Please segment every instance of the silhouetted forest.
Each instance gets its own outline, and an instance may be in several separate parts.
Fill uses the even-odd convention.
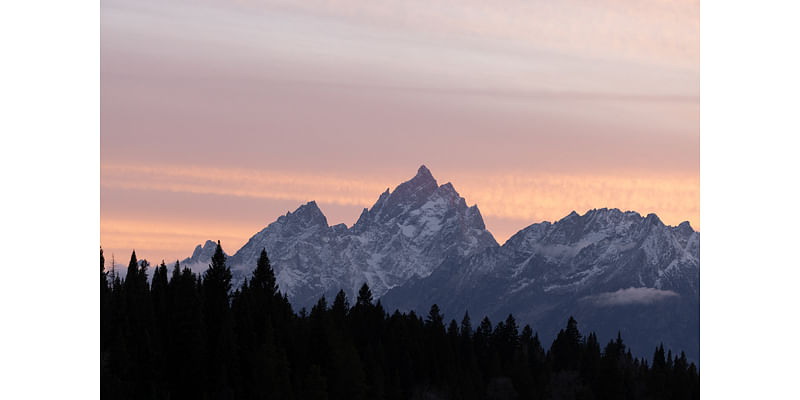
[[[602,346],[595,334],[582,335],[574,318],[565,315],[565,326],[547,350],[529,325],[520,330],[512,314],[495,324],[485,317],[474,328],[469,315],[447,322],[435,304],[424,317],[413,313],[387,312],[364,285],[352,305],[342,290],[330,303],[323,296],[311,310],[294,312],[286,295],[281,294],[265,250],[252,274],[239,289],[232,291],[230,271],[219,243],[208,270],[198,276],[177,263],[170,269],[163,262],[156,266],[149,281],[146,261],[139,262],[132,253],[125,280],[106,271],[102,248],[100,253],[101,275],[101,328],[100,353],[102,398],[113,399],[556,399],[699,399],[699,371],[683,354],[675,355],[659,346],[649,361],[633,357],[620,336]]]

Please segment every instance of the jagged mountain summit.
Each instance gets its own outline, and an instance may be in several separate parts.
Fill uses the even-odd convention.
[[[352,300],[365,281],[387,309],[415,310],[424,313],[435,302],[448,318],[460,319],[467,309],[475,319],[488,315],[494,323],[512,313],[521,324],[529,324],[547,340],[552,340],[571,314],[580,322],[582,331],[596,331],[601,341],[607,341],[620,332],[638,356],[649,356],[659,343],[676,350],[684,350],[691,361],[699,362],[699,297],[700,277],[699,234],[686,222],[674,227],[665,225],[655,214],[643,216],[636,212],[602,208],[580,215],[574,211],[559,221],[535,223],[521,230],[500,247],[486,227],[477,206],[469,206],[449,182],[440,186],[424,165],[412,179],[382,193],[373,206],[363,210],[354,226],[341,224],[329,226],[325,216],[313,200],[282,216],[255,235],[228,260],[237,286],[251,274],[262,248],[267,249],[281,291],[286,293],[296,308],[311,306],[323,295],[330,298],[342,288]],[[181,264],[207,267],[216,244],[208,241]]]
[[[448,257],[465,257],[499,245],[486,228],[477,205],[469,207],[450,182],[439,186],[428,168],[422,165],[412,179],[397,186],[394,191],[385,190],[372,207],[364,210],[356,223],[349,228],[343,224],[329,226],[326,218],[314,200],[281,217],[256,234],[227,261],[234,275],[235,284],[240,284],[253,270],[261,250],[265,248],[275,269],[278,284],[296,306],[311,306],[322,294],[331,297],[342,288],[353,299],[362,284],[366,282],[376,297],[414,277],[419,278],[426,277]],[[195,249],[195,255],[206,255],[206,247]],[[192,256],[191,262],[203,260]]]
[[[202,246],[198,244],[195,248],[191,256],[180,261],[181,268],[190,268],[192,271],[199,272],[203,271],[208,268],[209,264],[217,246],[217,242],[208,239]]]
[[[664,225],[654,213],[643,217],[634,211],[623,212],[617,209],[598,209],[579,216],[575,211],[559,221],[532,224],[511,237],[504,245],[461,259],[448,259],[425,279],[413,279],[389,291],[382,299],[387,308],[407,310],[435,303],[451,318],[459,318],[467,309],[473,315],[487,315],[494,321],[502,320],[510,313],[520,320],[529,323],[545,337],[553,337],[564,324],[567,317],[573,314],[586,330],[596,331],[601,339],[609,340],[620,330],[636,354],[649,355],[660,342],[671,348],[685,350],[692,360],[699,361],[699,235],[686,221],[676,227]]]

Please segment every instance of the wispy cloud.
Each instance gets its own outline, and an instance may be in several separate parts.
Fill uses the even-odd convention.
[[[281,213],[314,199],[323,207],[330,222],[352,225],[363,207],[370,207],[385,189],[410,178],[410,174],[375,176],[338,173],[309,173],[235,168],[165,165],[140,166],[105,163],[101,167],[101,190],[106,199],[101,205],[101,239],[104,246],[126,252],[132,248],[149,249],[149,254],[172,257],[183,256],[196,244],[207,239],[222,239],[226,246],[240,246],[250,236]],[[489,229],[501,244],[518,230],[534,222],[559,220],[573,210],[583,213],[591,208],[612,207],[645,213],[656,212],[666,224],[675,225],[687,219],[699,230],[699,177],[682,174],[580,174],[441,171],[433,170],[441,185],[450,180],[469,204],[477,204]],[[185,211],[189,204],[192,211]]]
[[[656,288],[632,288],[622,289],[612,292],[607,292],[582,298],[581,300],[590,302],[599,307],[609,307],[625,305],[642,304],[652,304],[670,299],[679,297],[679,294],[673,291],[656,289]]]
[[[161,219],[157,216],[147,219],[136,219],[121,217],[109,216],[101,219],[100,229],[101,235],[101,243],[108,257],[109,269],[112,255],[114,253],[118,265],[127,262],[132,250],[136,250],[138,258],[147,258],[152,263],[164,259],[168,262],[173,262],[177,259],[189,256],[195,245],[200,244],[205,240],[220,240],[226,250],[231,254],[246,242],[247,238],[254,233],[254,227],[249,225],[235,225],[221,221],[199,219],[195,221],[187,220]]]
[[[398,2],[251,0],[108,0],[101,3],[101,147],[102,245],[153,246],[153,254],[183,254],[197,243],[215,237],[237,243],[268,220],[302,202],[317,199],[334,222],[349,223],[386,188],[409,177],[395,171],[416,169],[418,161],[427,163],[441,181],[451,181],[470,204],[478,204],[489,227],[500,241],[529,223],[561,218],[573,210],[580,212],[600,206],[654,212],[671,225],[687,220],[699,228],[699,13],[697,0],[656,0],[647,2],[507,0],[497,2],[420,0]],[[204,227],[191,225],[201,212]],[[238,226],[223,231],[235,219]],[[131,225],[138,220],[148,226]]]
[[[328,175],[249,170],[245,169],[181,166],[165,166],[151,167],[116,165],[102,165],[101,170],[101,187],[119,189],[177,192],[267,199],[305,201],[314,200],[325,203],[344,205],[365,205],[374,201],[386,185],[377,182],[360,179],[351,179]]]
[[[599,207],[614,207],[638,211],[644,213],[655,212],[669,223],[676,224],[689,219],[695,227],[699,226],[699,210],[697,204],[699,196],[699,177],[682,174],[576,174],[495,172],[487,174],[458,174],[452,179],[441,180],[440,184],[450,180],[470,204],[477,204],[484,215],[515,219],[526,219],[532,222],[558,219],[573,210],[582,211]],[[282,200],[306,201],[313,200],[323,203],[364,207],[370,206],[387,186],[387,182],[400,183],[384,179],[318,174],[252,170],[237,168],[220,168],[177,166],[138,166],[105,164],[101,168],[101,187],[119,189],[175,192]]]

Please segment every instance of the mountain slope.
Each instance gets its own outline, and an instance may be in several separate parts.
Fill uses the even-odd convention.
[[[551,339],[571,314],[582,323],[582,329],[597,331],[601,340],[613,338],[619,329],[637,354],[649,354],[662,340],[667,347],[685,350],[690,358],[699,361],[699,235],[686,222],[676,227],[665,226],[654,213],[644,217],[634,212],[602,209],[592,210],[581,216],[574,212],[556,223],[545,222],[531,225],[517,233],[503,245],[466,258],[449,258],[425,279],[414,279],[389,291],[381,300],[390,309],[417,309],[435,303],[451,318],[460,318],[467,309],[474,316],[488,315],[494,322],[503,319],[510,313]]]
[[[278,284],[297,307],[313,305],[322,294],[331,297],[341,288],[353,299],[362,284],[367,282],[377,298],[391,288],[404,283],[413,277],[426,277],[447,257],[472,255],[487,248],[499,247],[497,243],[485,226],[477,206],[468,207],[450,183],[439,186],[427,168],[422,165],[412,179],[399,185],[392,193],[387,189],[372,207],[364,210],[356,223],[350,229],[343,224],[329,226],[326,218],[314,201],[310,202],[281,217],[256,234],[228,260],[233,272],[235,284],[240,284],[253,270],[262,248],[266,249],[276,272]]]
[[[435,302],[448,318],[460,319],[467,309],[474,319],[488,315],[494,323],[513,313],[521,324],[529,323],[546,340],[551,340],[572,314],[580,322],[582,331],[596,331],[603,342],[620,332],[637,355],[649,356],[660,342],[673,349],[685,350],[690,359],[699,363],[699,234],[686,222],[674,227],[664,225],[655,214],[643,216],[635,212],[612,209],[591,210],[581,216],[574,212],[559,221],[532,224],[513,236],[500,247],[486,228],[477,206],[469,206],[450,184],[439,185],[424,165],[412,179],[382,193],[372,207],[363,210],[357,222],[349,228],[343,224],[331,226],[315,202],[309,202],[282,216],[255,235],[229,259],[236,287],[250,276],[262,248],[266,249],[275,270],[280,290],[286,293],[296,308],[312,306],[323,294],[331,299],[340,288],[352,299],[365,281],[387,309],[415,310],[424,313]],[[181,264],[200,270],[207,267],[216,243],[208,241]]]
[[[217,245],[217,243],[211,240],[207,240],[202,246],[198,244],[195,248],[191,256],[180,261],[181,268],[188,268],[195,272],[200,272],[205,271],[208,267]]]

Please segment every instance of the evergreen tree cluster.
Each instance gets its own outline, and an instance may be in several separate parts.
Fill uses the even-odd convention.
[[[651,361],[633,357],[620,336],[601,347],[594,332],[584,337],[571,317],[547,351],[529,325],[520,329],[512,315],[494,325],[484,317],[475,329],[467,312],[460,321],[447,321],[435,304],[425,316],[395,311],[390,314],[373,297],[365,283],[353,305],[342,290],[330,304],[323,296],[311,310],[294,312],[287,297],[280,293],[266,251],[262,252],[252,276],[238,289],[231,292],[231,273],[219,243],[208,270],[199,276],[176,262],[171,272],[163,262],[154,269],[150,283],[147,277],[148,264],[132,254],[125,279],[106,273],[101,249],[101,396],[112,399],[295,399],[300,400],[371,399],[699,399],[699,370],[684,357],[658,347]]]

